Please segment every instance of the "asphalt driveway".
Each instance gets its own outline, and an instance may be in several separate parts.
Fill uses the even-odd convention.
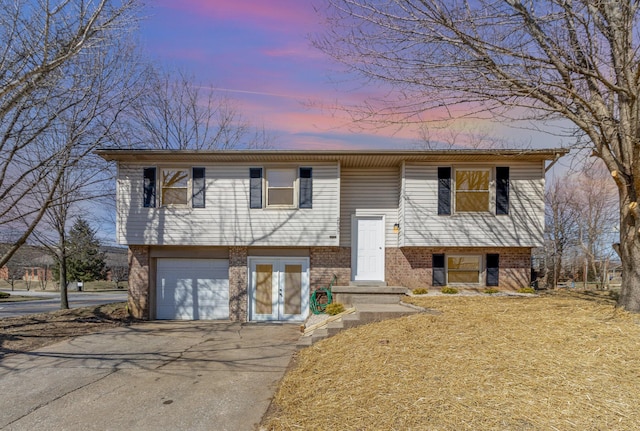
[[[266,409],[295,349],[295,344],[300,334],[297,324],[257,324],[199,321],[195,322],[151,322],[79,337],[38,350],[11,356],[0,361],[0,429],[17,430],[249,430],[255,429]]]

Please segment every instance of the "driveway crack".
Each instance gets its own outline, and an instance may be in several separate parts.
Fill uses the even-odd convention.
[[[12,425],[42,408],[71,394],[89,386],[99,382],[114,374],[120,370],[116,368],[112,368],[110,372],[96,379],[75,388],[47,401],[35,406],[24,414],[12,420],[3,426],[3,427]]]

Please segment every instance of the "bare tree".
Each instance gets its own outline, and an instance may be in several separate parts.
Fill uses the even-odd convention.
[[[117,42],[135,23],[136,0],[66,0],[57,2],[18,0],[1,1],[0,6],[0,153],[0,230],[20,232],[14,242],[0,257],[0,266],[6,263],[31,234],[51,205],[55,204],[55,193],[67,167],[92,150],[85,148],[76,148],[72,142],[50,146],[52,135],[59,133],[60,121],[71,111],[77,112],[92,94],[86,90],[97,84],[95,70],[84,68],[85,75],[80,74],[79,64],[95,65],[104,53],[121,47]],[[47,196],[38,196],[37,186],[46,180],[52,185]],[[109,74],[102,68],[99,73]]]
[[[577,207],[572,192],[571,179],[566,176],[555,181],[545,193],[546,213],[545,221],[546,225],[545,234],[548,245],[545,250],[546,254],[547,270],[547,287],[556,287],[564,269],[564,257],[570,247],[575,246],[577,239]]]
[[[591,163],[585,166],[577,180],[574,192],[577,217],[576,221],[579,231],[579,244],[584,258],[585,266],[583,270],[583,279],[586,283],[590,281],[595,282],[598,287],[604,288],[607,281],[607,269],[614,253],[611,246],[614,233],[617,229],[617,212],[613,210],[618,206],[615,185],[607,171],[601,163]]]
[[[236,101],[219,92],[213,87],[205,87],[197,85],[194,78],[181,71],[176,73],[154,70],[149,73],[147,87],[132,109],[130,128],[136,132],[130,135],[131,139],[130,146],[136,147],[162,149],[221,150],[239,148],[269,147],[271,138],[264,130],[254,128],[242,115]]]
[[[129,268],[125,263],[124,265],[120,264],[121,265],[113,265],[109,267],[110,276],[112,281],[114,282],[117,289],[121,289],[120,283],[128,280],[129,272]]]
[[[618,305],[630,311],[640,312],[640,238],[637,227],[640,222],[640,127],[640,111],[638,101],[640,93],[640,39],[638,29],[640,3],[635,1],[551,0],[507,0],[499,2],[488,0],[330,0],[326,12],[328,32],[314,44],[322,50],[366,78],[391,85],[397,92],[380,103],[370,102],[364,106],[364,114],[400,121],[419,121],[424,111],[437,110],[489,113],[502,119],[550,120],[561,119],[571,123],[579,144],[591,148],[595,156],[602,158],[616,182],[620,200],[620,243],[618,249],[622,262],[623,280]]]
[[[462,121],[455,122],[451,121],[442,121],[432,124],[424,123],[419,125],[418,130],[419,140],[417,144],[418,148],[429,150],[436,150],[462,148],[483,149],[492,148],[490,149],[508,148],[512,147],[513,143],[496,135],[490,127],[475,125]]]
[[[108,164],[92,152],[98,148],[109,145],[122,139],[120,124],[121,118],[142,89],[142,81],[144,76],[134,51],[126,42],[120,43],[113,41],[112,49],[77,58],[70,62],[66,69],[71,87],[77,89],[71,97],[77,97],[76,103],[56,118],[49,130],[37,139],[45,149],[57,149],[57,166],[55,175],[45,175],[31,188],[31,200],[25,199],[21,207],[45,208],[40,225],[32,230],[33,238],[46,247],[54,258],[59,269],[59,285],[61,296],[61,308],[65,309],[69,307],[67,295],[67,262],[68,256],[66,232],[71,221],[78,216],[83,206],[90,202],[95,204],[104,199],[108,200],[113,191],[108,185],[112,183],[113,175]]]

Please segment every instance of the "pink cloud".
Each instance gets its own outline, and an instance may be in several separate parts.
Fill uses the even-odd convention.
[[[318,19],[310,2],[297,0],[218,0],[214,1],[208,0],[159,0],[157,3],[160,7],[189,12],[202,18],[212,18],[218,20],[237,20],[245,23],[249,22],[256,26],[282,30],[294,28],[310,30],[310,26],[317,26]]]

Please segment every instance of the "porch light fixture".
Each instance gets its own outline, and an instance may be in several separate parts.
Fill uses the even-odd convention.
[[[398,232],[399,234],[400,227],[398,223],[395,223],[393,227],[393,232],[397,234]]]

